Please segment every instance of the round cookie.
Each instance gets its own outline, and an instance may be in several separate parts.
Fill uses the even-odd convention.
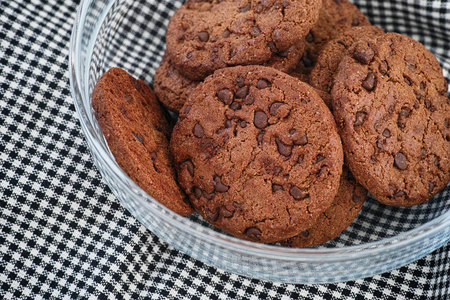
[[[331,91],[333,83],[333,79],[339,64],[353,43],[362,39],[370,38],[371,39],[385,33],[384,30],[377,26],[357,26],[349,29],[336,38],[328,42],[323,48],[312,71],[311,72],[309,78],[309,84],[314,87],[324,92],[323,99],[329,108],[332,109],[331,98]]]
[[[347,0],[323,0],[322,8],[319,13],[319,17],[317,22],[304,39],[305,46],[305,50],[297,66],[297,72],[308,75],[314,66],[320,53],[327,42],[335,38],[345,31],[353,27],[371,25],[370,21],[365,16],[354,4]]]
[[[155,94],[160,102],[167,108],[177,113],[185,103],[189,95],[201,81],[195,81],[188,79],[177,70],[167,59],[163,59],[160,65],[155,72],[153,85]]]
[[[356,42],[340,63],[332,91],[333,111],[343,141],[346,161],[355,177],[379,202],[389,205],[409,206],[426,202],[446,186],[450,179],[450,100],[446,94],[448,86],[438,61],[422,44],[406,36],[394,33],[387,33],[373,40]]]
[[[354,220],[360,211],[364,203],[367,196],[367,190],[357,182],[349,171],[344,165],[342,175],[340,180],[340,184],[338,192],[331,206],[320,216],[312,227],[298,235],[280,242],[284,246],[297,248],[314,246],[324,243],[333,239],[340,235]]]
[[[181,215],[189,215],[194,211],[186,201],[186,197],[176,182],[176,176],[169,150],[169,144],[168,137],[170,133],[170,127],[156,98],[150,87],[140,80],[136,80],[124,70],[117,68],[112,68],[101,77],[94,88],[92,95],[92,103],[98,123],[104,135],[110,149],[117,163],[132,180],[146,192],[168,208]]]
[[[282,52],[303,39],[317,20],[322,0],[275,0],[259,1],[237,0],[210,0],[208,1],[189,1],[179,8],[172,17],[168,25],[166,38],[168,59],[173,62],[175,67],[187,77],[193,80],[201,80],[218,69],[230,66],[261,64],[269,60],[274,53]]]
[[[338,190],[343,160],[342,146],[333,117],[325,105],[311,87],[288,75],[272,68],[260,66],[238,66],[218,70],[198,86],[181,111],[171,139],[171,147],[180,184],[188,195],[195,210],[214,225],[237,237],[258,242],[273,242],[294,236],[311,227],[322,212],[330,206]]]

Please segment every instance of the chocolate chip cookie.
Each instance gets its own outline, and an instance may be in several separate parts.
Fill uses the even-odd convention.
[[[273,242],[294,236],[311,227],[322,212],[330,206],[338,190],[343,160],[342,146],[333,117],[327,107],[311,87],[288,75],[272,68],[260,66],[238,66],[218,70],[197,87],[182,109],[172,135],[171,146],[180,184],[188,195],[195,210],[214,225],[237,237],[258,242]]]
[[[343,142],[347,162],[356,179],[370,191],[380,202],[389,205],[409,206],[422,203],[428,200],[447,185],[450,179],[450,100],[446,93],[448,87],[438,61],[422,44],[406,36],[394,33],[387,33],[373,40],[356,42],[340,63],[332,91],[333,111]]]
[[[242,65],[262,64],[270,59],[274,53],[282,52],[303,39],[317,20],[322,0],[269,0],[265,1],[231,0],[206,0],[204,1],[189,1],[177,10],[169,22],[166,39],[167,47],[167,57],[173,62],[175,67],[187,77],[193,80],[200,80],[204,78],[215,70],[229,66]]]
[[[349,171],[348,168],[344,166],[342,175],[340,180],[340,184],[338,192],[331,206],[320,216],[312,227],[296,236],[279,242],[284,246],[299,248],[300,247],[308,247],[318,245],[324,243],[333,239],[340,235],[354,220],[359,213],[364,203],[367,196],[367,190],[357,182]]]
[[[186,197],[176,182],[176,176],[169,150],[168,137],[170,133],[170,128],[151,88],[142,81],[135,79],[124,70],[117,68],[112,68],[103,75],[95,86],[92,96],[92,103],[96,117],[110,149],[118,164],[130,178],[146,192],[168,208],[181,215],[188,215],[192,213],[192,209],[186,201]]]
[[[371,25],[371,24],[364,14],[353,4],[347,0],[323,0],[322,8],[319,13],[319,17],[317,22],[304,39],[305,46],[305,50],[297,66],[297,73],[309,74],[314,66],[320,53],[327,42],[335,38],[346,30],[356,26],[360,26]]]
[[[359,26],[357,27],[352,27],[336,38],[328,42],[323,48],[309,77],[309,84],[314,87],[324,92],[322,98],[330,109],[332,108],[331,101],[331,91],[333,83],[333,79],[338,67],[338,65],[353,43],[359,40],[368,38],[372,39],[386,32],[378,26]]]

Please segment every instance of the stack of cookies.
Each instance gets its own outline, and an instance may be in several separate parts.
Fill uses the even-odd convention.
[[[292,247],[305,247],[323,243],[334,238],[350,225],[361,209],[369,191],[377,200],[387,205],[409,206],[427,202],[450,182],[450,100],[447,94],[447,84],[436,58],[420,43],[398,33],[388,33],[370,23],[357,7],[345,0],[288,0],[284,1],[212,0],[189,0],[173,15],[167,30],[167,50],[154,78],[155,96],[148,86],[119,69],[113,68],[102,76],[93,93],[93,107],[109,146],[118,163],[133,180],[162,204],[184,216],[196,211],[210,223],[239,238],[262,243],[277,243]],[[158,101],[179,116],[172,132]]]

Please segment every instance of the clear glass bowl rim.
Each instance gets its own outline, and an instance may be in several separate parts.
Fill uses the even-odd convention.
[[[296,262],[321,262],[330,261],[334,262],[347,261],[368,257],[382,251],[399,251],[410,247],[428,237],[440,234],[450,228],[450,209],[438,217],[418,227],[391,237],[359,245],[354,245],[336,248],[326,248],[322,249],[310,248],[288,248],[250,242],[216,232],[177,214],[168,209],[150,196],[148,195],[144,198],[158,208],[150,212],[160,219],[168,222],[182,231],[191,234],[190,229],[201,228],[203,230],[194,232],[196,237],[208,243],[217,245],[229,250],[249,254],[262,258]],[[102,144],[96,136],[93,124],[88,116],[89,112],[83,104],[89,102],[89,96],[87,92],[80,89],[80,69],[77,65],[80,54],[80,35],[84,28],[84,16],[92,0],[82,0],[79,5],[73,26],[69,49],[69,73],[70,87],[75,107],[79,117],[82,130],[92,152],[97,153],[107,167],[119,177],[117,184],[132,193],[130,197],[142,197],[143,192],[122,170],[117,164],[109,152]],[[109,10],[114,1],[110,1],[107,10]],[[442,244],[449,242],[450,237],[446,238]],[[135,191],[131,190],[128,186],[135,186]],[[90,63],[90,57],[84,63]],[[142,193],[136,193],[138,189]]]

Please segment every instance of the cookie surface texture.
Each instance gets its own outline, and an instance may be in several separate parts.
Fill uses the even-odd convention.
[[[331,92],[334,76],[341,61],[353,43],[361,39],[371,39],[376,37],[385,33],[384,30],[377,26],[360,26],[351,28],[326,44],[321,52],[313,69],[309,77],[309,84],[314,87],[326,93],[326,97],[321,95],[329,108],[332,108],[331,99]]]
[[[168,60],[163,60],[161,64],[156,71],[154,77],[154,90],[158,99],[166,108],[178,113],[179,111],[186,101],[191,91],[201,82],[188,79],[175,68],[172,65]]]
[[[368,189],[370,193],[382,203],[390,205],[409,206],[425,202],[446,186],[450,179],[450,100],[446,94],[448,86],[438,62],[431,52],[420,43],[406,36],[394,33],[387,33],[371,42],[361,41],[354,44],[339,66],[332,91],[333,111],[343,141],[346,159],[351,171],[357,180]]]
[[[323,4],[319,13],[319,17],[317,22],[304,39],[305,46],[305,50],[302,57],[299,62],[297,68],[297,72],[305,74],[309,74],[314,66],[320,53],[327,42],[335,38],[345,31],[353,27],[371,25],[370,21],[367,18],[354,4],[347,0],[322,0]]]
[[[175,66],[179,70],[187,77],[194,80],[200,80],[220,68],[237,65],[244,65],[261,64],[269,60],[273,54],[284,51],[304,38],[318,18],[321,0],[275,0],[259,1],[237,0],[212,0],[208,1],[189,1],[177,10],[169,22],[166,39],[168,56]]]
[[[168,137],[171,131],[162,110],[151,88],[142,81],[135,79],[124,70],[117,68],[111,68],[100,79],[93,90],[92,103],[97,120],[115,160],[130,178],[146,192],[168,208],[181,215],[188,215],[192,213],[192,209],[186,201],[186,197],[176,182],[176,176],[169,150]]]
[[[367,197],[367,191],[364,187],[357,183],[353,176],[348,170],[348,168],[344,166],[339,188],[338,192],[331,206],[320,216],[312,227],[298,235],[280,242],[282,245],[295,248],[315,246],[324,243],[333,239],[340,235],[354,220],[360,211]]]
[[[194,209],[214,225],[237,237],[258,242],[273,242],[296,235],[311,227],[320,214],[330,206],[337,192],[342,171],[343,155],[341,142],[331,113],[311,87],[288,75],[271,68],[259,66],[238,66],[219,70],[197,87],[195,97],[191,97],[182,109],[171,139],[171,147],[180,184],[189,196]]]

